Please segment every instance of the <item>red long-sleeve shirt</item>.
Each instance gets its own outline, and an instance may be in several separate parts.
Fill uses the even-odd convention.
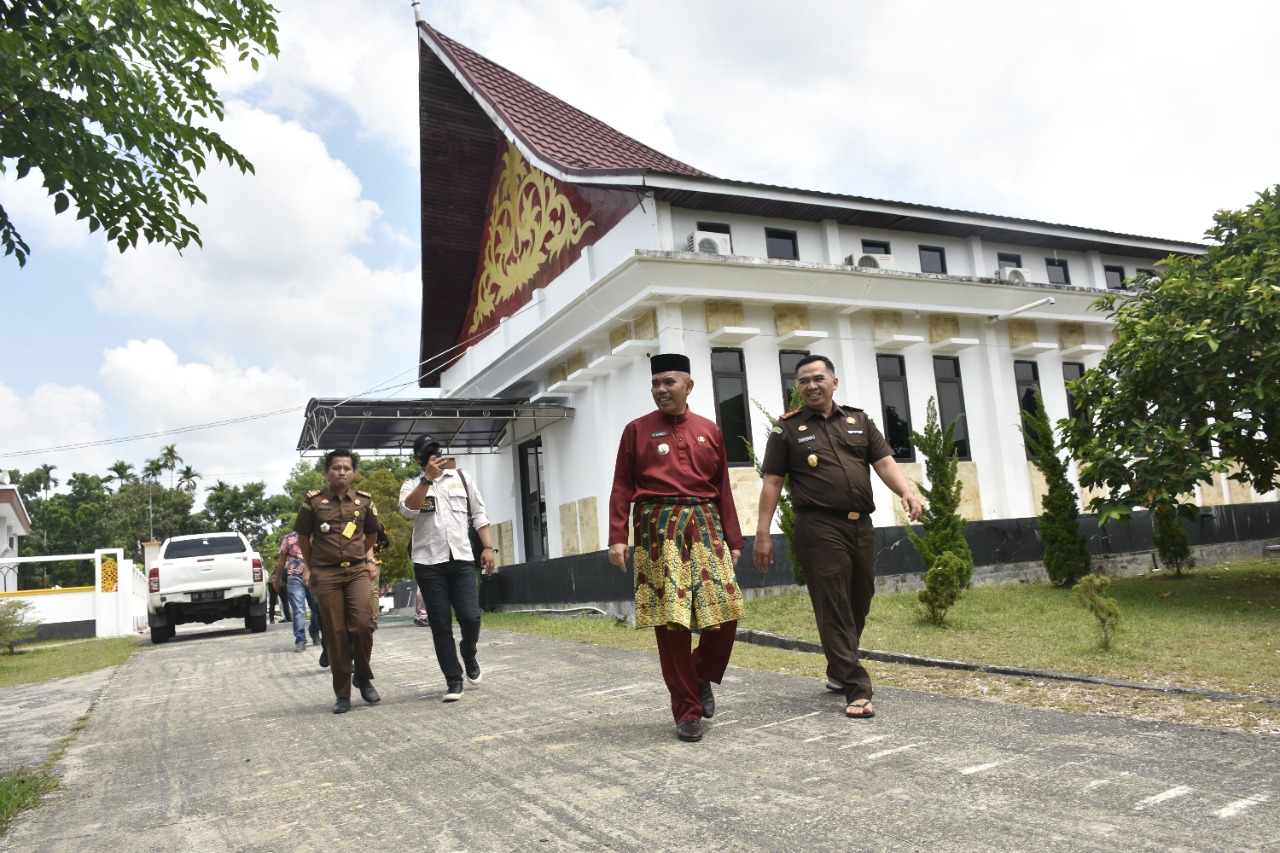
[[[622,431],[609,506],[609,544],[627,543],[631,504],[654,498],[677,496],[701,498],[717,504],[725,540],[732,550],[742,550],[743,541],[729,479],[728,465],[721,432],[715,422],[686,410],[684,414],[672,417],[656,411],[630,422]]]

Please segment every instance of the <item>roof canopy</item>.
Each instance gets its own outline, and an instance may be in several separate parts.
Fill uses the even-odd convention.
[[[573,416],[573,409],[566,406],[499,398],[473,399],[377,400],[359,399],[349,400],[313,398],[308,405],[298,448],[300,452],[345,448],[354,450],[408,453],[418,435],[428,434],[450,452],[495,453],[507,447],[514,439],[513,423],[518,420],[529,422],[534,432]]]

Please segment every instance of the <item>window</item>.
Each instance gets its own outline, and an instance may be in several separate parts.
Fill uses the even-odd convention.
[[[721,223],[697,221],[696,226],[696,230],[712,233],[731,234],[729,225]]]
[[[1020,410],[1026,412],[1033,412],[1035,408],[1035,402],[1034,391],[1039,388],[1038,366],[1035,362],[1027,361],[1015,361],[1014,365],[1016,388]],[[1027,459],[1033,458],[1029,442],[1026,447]]]
[[[1137,268],[1135,271],[1135,278],[1144,279],[1154,278],[1158,276],[1157,270],[1148,268]]]
[[[797,238],[796,232],[777,229],[765,228],[767,257],[778,259],[798,259]]]
[[[779,359],[783,398],[783,410],[788,411],[792,409],[791,401],[796,383],[797,363],[810,354],[806,351],[800,351],[784,350],[780,352]]]
[[[960,370],[959,359],[954,357],[934,357],[934,367],[940,424],[944,431],[954,421],[953,440],[957,457],[962,460],[971,460],[971,455]]]
[[[1011,267],[1014,268],[1022,268],[1022,258],[1020,254],[1012,253],[1003,253],[998,253],[998,268],[1002,269]]]
[[[861,240],[862,249],[862,253],[866,254],[887,255],[891,254],[889,242],[885,241]]]
[[[1108,265],[1103,267],[1105,277],[1106,287],[1111,290],[1118,290],[1125,289],[1125,275],[1123,266],[1112,266]]]
[[[750,440],[749,427],[750,423],[745,370],[742,350],[736,349],[713,349],[711,357],[712,373],[717,422],[723,435],[727,458],[730,465],[754,465],[746,444]]]
[[[886,440],[892,448],[895,460],[911,462],[915,459],[914,450],[910,442],[911,428],[904,360],[902,356],[888,355],[876,355],[883,412],[882,430]]]
[[[937,247],[919,246],[921,273],[938,273],[943,274],[947,273],[945,255],[945,249]]]
[[[1084,365],[1079,363],[1063,362],[1062,369],[1064,384],[1082,378],[1084,371]],[[1068,415],[1071,419],[1080,420],[1083,414],[1077,405],[1073,394],[1069,386],[1066,389]]]
[[[1047,269],[1049,283],[1056,284],[1070,284],[1070,279],[1067,260],[1063,260],[1047,258],[1045,261]]]

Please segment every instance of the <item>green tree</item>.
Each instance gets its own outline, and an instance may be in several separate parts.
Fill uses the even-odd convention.
[[[158,458],[154,458],[145,460],[143,467],[141,478],[142,482],[157,483],[165,468],[164,462]]]
[[[935,400],[931,397],[927,404],[925,428],[923,432],[911,432],[911,440],[925,458],[925,469],[929,486],[916,482],[926,505],[919,521],[925,532],[918,535],[910,524],[904,525],[908,537],[929,572],[943,554],[950,553],[962,562],[962,568],[959,577],[961,588],[967,588],[971,582],[973,570],[972,552],[964,536],[965,521],[959,513],[963,485],[958,476],[958,460],[953,439],[955,423],[948,424],[944,430],[940,425]]]
[[[170,488],[175,487],[175,473],[178,465],[185,460],[176,452],[176,444],[171,444],[163,447],[158,459],[163,469],[169,471],[171,475],[171,481]]]
[[[313,462],[305,460],[299,460],[291,471],[283,487],[285,495],[289,501],[290,520],[308,493],[324,487],[324,476],[320,469],[323,461],[318,459]]]
[[[1151,512],[1153,527],[1153,542],[1159,559],[1164,568],[1173,568],[1176,577],[1182,577],[1182,568],[1191,568],[1194,564],[1188,536],[1183,526],[1180,515],[1170,507],[1161,506]]]
[[[135,482],[138,478],[133,474],[134,466],[130,463],[124,460],[118,460],[108,467],[109,475],[103,479],[106,484],[117,483],[122,486],[131,482]]]
[[[399,515],[398,508],[400,488],[405,479],[412,475],[412,470],[404,477],[397,476],[389,467],[375,468],[371,473],[358,481],[355,488],[371,493],[380,518],[391,544],[381,552],[382,568],[379,583],[386,584],[413,578],[413,566],[408,554],[408,544],[412,534],[413,524]]]
[[[109,499],[101,477],[75,472],[68,480],[68,492],[52,494],[48,499],[34,500],[29,508],[32,521],[32,532],[24,541],[24,550],[28,556],[89,553],[98,548],[108,547],[109,539],[103,521]],[[53,585],[68,586],[88,585],[93,582],[92,566],[87,560],[37,564],[32,570],[19,575],[19,588],[46,588]]]
[[[40,466],[36,470],[32,472],[35,476],[35,481],[39,488],[44,494],[44,498],[48,500],[50,490],[57,487],[60,483],[58,479],[52,476],[52,472],[57,466],[47,463]]]
[[[226,70],[225,56],[235,56],[257,68],[260,56],[277,54],[277,29],[273,8],[267,0],[11,0],[0,5],[5,25],[0,30],[0,176],[11,170],[18,181],[38,172],[58,214],[74,207],[91,231],[103,230],[122,252],[139,241],[170,243],[180,250],[201,237],[183,209],[206,198],[195,182],[211,156],[249,173],[253,165],[208,126],[224,116],[224,108],[210,77]],[[0,243],[24,265],[30,250],[6,210],[0,205]]]
[[[1157,513],[1172,511],[1190,520],[1196,511],[1189,498],[1198,482],[1209,482],[1222,471],[1264,493],[1280,487],[1280,348],[1276,344],[1276,329],[1280,327],[1280,185],[1265,191],[1244,211],[1219,211],[1206,235],[1214,242],[1203,255],[1177,255],[1166,258],[1158,276],[1138,279],[1131,291],[1107,293],[1094,303],[1114,320],[1115,341],[1097,366],[1070,386],[1083,416],[1077,421],[1063,421],[1065,442],[1079,463],[1079,483],[1103,492],[1089,504],[1101,518],[1127,519],[1133,507],[1148,507]]]
[[[263,549],[268,547],[268,536],[281,522],[281,513],[284,506],[284,496],[267,497],[265,482],[252,482],[242,487],[230,485],[220,480],[213,486],[207,488],[204,512],[214,530],[222,531],[233,530],[244,534],[259,552],[267,553]]]
[[[925,589],[918,592],[918,599],[924,607],[926,620],[931,624],[940,627],[944,625],[947,611],[956,604],[964,590],[966,572],[971,576],[972,567],[966,565],[962,558],[949,551],[938,555],[924,577]]]
[[[109,546],[125,548],[136,561],[141,562],[142,552],[141,543],[149,541],[162,541],[170,536],[209,532],[213,529],[204,513],[192,513],[194,498],[187,492],[146,483],[129,483],[109,497],[103,522]]]
[[[1039,517],[1039,535],[1045,549],[1043,558],[1046,572],[1051,582],[1058,587],[1073,586],[1077,580],[1090,572],[1092,565],[1087,539],[1080,531],[1078,521],[1079,513],[1077,492],[1068,477],[1067,465],[1058,454],[1059,449],[1038,388],[1033,388],[1033,410],[1022,410],[1022,431],[1033,463],[1045,478],[1046,493],[1041,500],[1043,511]]]
[[[179,471],[177,484],[179,488],[190,493],[194,493],[197,489],[198,481],[202,476],[199,472],[195,471],[190,465],[186,465],[180,473]]]
[[[6,647],[9,655],[14,655],[18,644],[35,636],[40,624],[40,620],[27,620],[28,615],[34,608],[32,604],[25,601],[12,600],[0,603],[0,646]]]

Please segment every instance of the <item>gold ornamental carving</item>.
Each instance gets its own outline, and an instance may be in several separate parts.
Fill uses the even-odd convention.
[[[488,234],[475,291],[475,304],[467,332],[475,332],[506,301],[517,295],[544,265],[581,241],[586,231],[594,225],[593,221],[584,221],[552,178],[529,164],[509,140],[501,159],[487,227]]]

